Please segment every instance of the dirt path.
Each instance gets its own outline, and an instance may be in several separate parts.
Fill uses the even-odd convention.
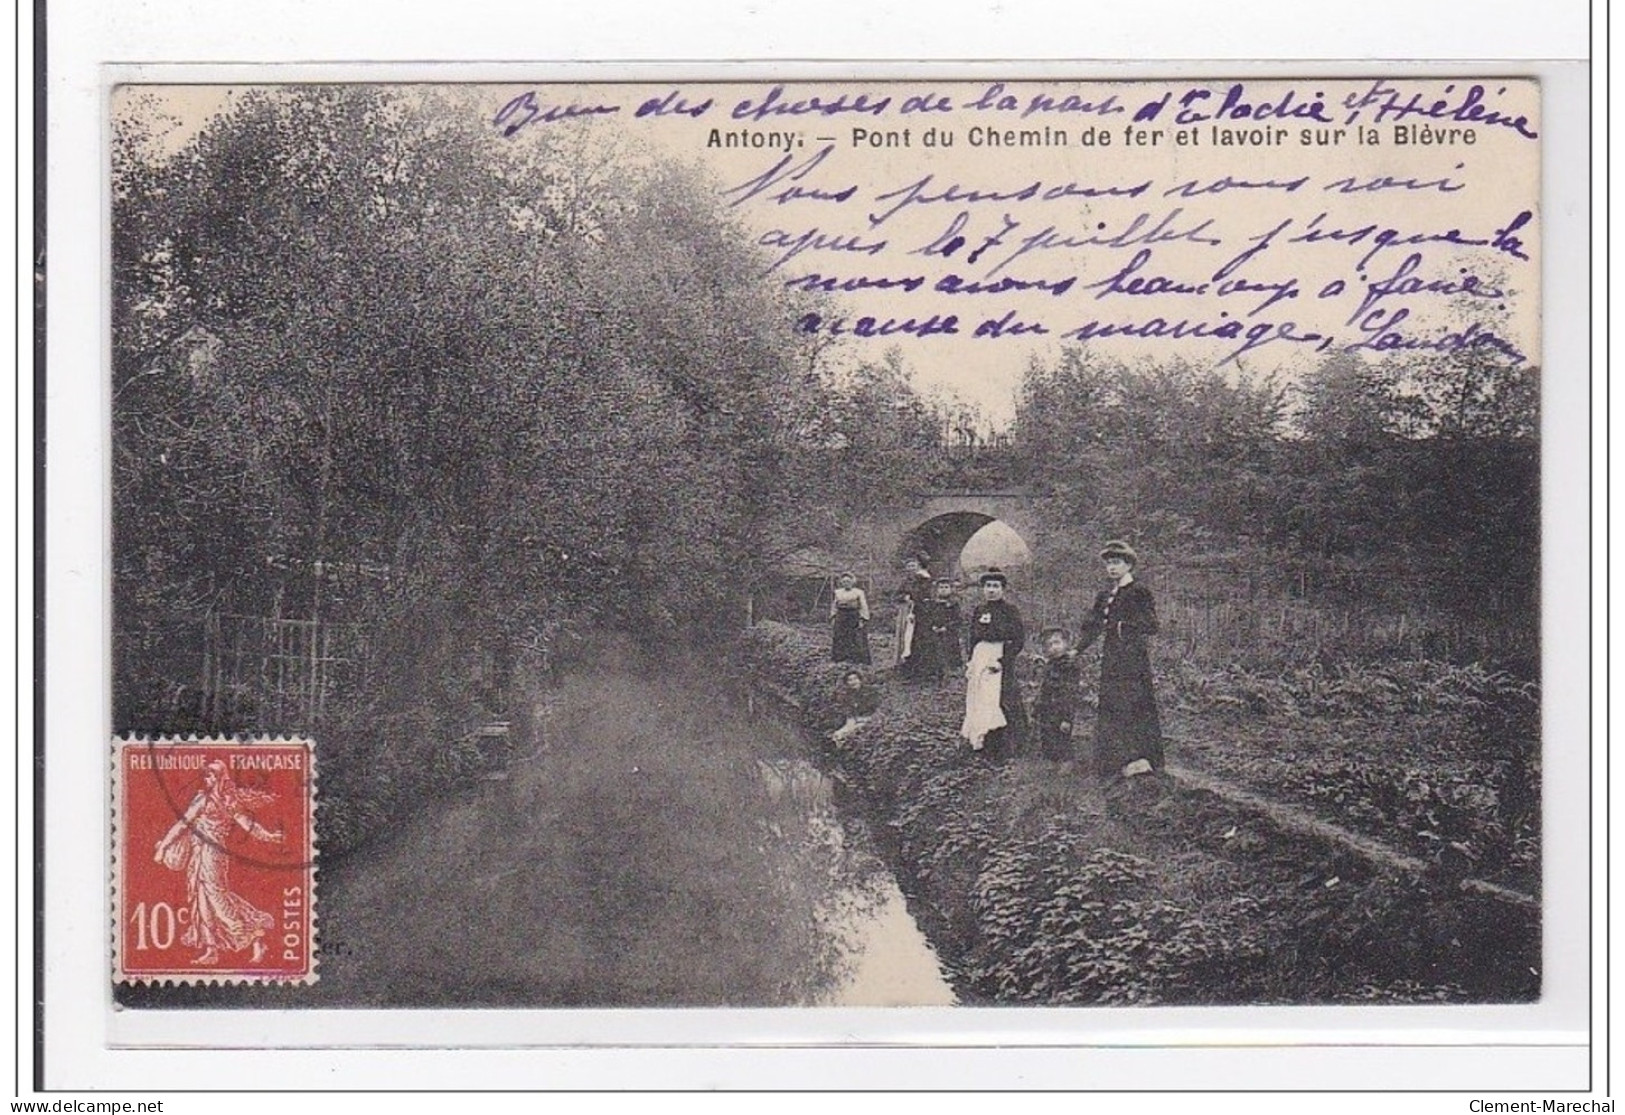
[[[1381,867],[1411,874],[1427,874],[1435,870],[1427,861],[1397,850],[1379,841],[1259,795],[1220,778],[1170,762],[1167,767],[1168,776],[1185,788],[1206,792],[1258,815],[1282,831],[1335,843]],[[1530,909],[1540,910],[1540,899],[1519,891],[1486,881],[1468,878],[1461,881],[1461,888]]]

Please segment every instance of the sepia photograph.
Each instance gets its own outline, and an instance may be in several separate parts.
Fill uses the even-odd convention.
[[[214,1008],[1106,1007],[1507,1004],[1542,1000],[1542,567],[1542,496],[1542,86],[1532,78],[1303,78],[487,84],[121,84],[110,90],[110,743],[111,999],[122,1012]]]

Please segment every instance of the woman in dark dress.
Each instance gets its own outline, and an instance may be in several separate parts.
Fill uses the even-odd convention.
[[[936,682],[961,672],[963,663],[960,647],[960,633],[963,622],[953,598],[953,579],[944,577],[936,581],[933,595],[916,603],[914,649],[911,657],[919,677]]]
[[[871,658],[867,630],[870,614],[866,594],[857,586],[856,577],[848,571],[840,575],[831,606],[832,640],[832,661],[870,664]]]
[[[1004,597],[1008,581],[1003,572],[991,567],[978,579],[985,600],[972,611],[967,627],[966,646],[971,661],[966,671],[974,670],[979,658],[977,644],[994,644],[1000,649],[996,668],[999,674],[999,709],[1003,715],[1004,725],[985,732],[980,739],[962,729],[977,750],[990,760],[1001,760],[1014,757],[1025,743],[1027,732],[1027,715],[1018,682],[1016,663],[1025,643],[1025,630],[1020,611]],[[967,706],[967,728],[973,718]],[[974,676],[967,681],[974,685]]]
[[[1125,541],[1110,541],[1099,554],[1113,586],[1099,592],[1081,633],[1080,650],[1102,638],[1103,643],[1095,742],[1096,773],[1106,782],[1163,769],[1164,757],[1159,716],[1155,700],[1147,639],[1159,630],[1152,593],[1133,578],[1138,555]]]
[[[922,663],[918,652],[921,636],[917,613],[920,604],[930,598],[932,579],[927,567],[928,555],[921,554],[906,561],[904,579],[893,597],[898,609],[896,618],[894,644],[896,669],[899,676],[908,681],[922,676]]]

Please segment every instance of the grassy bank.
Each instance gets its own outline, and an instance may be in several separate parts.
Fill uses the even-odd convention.
[[[1109,814],[1095,785],[1078,770],[1024,758],[995,769],[972,763],[957,733],[960,695],[952,684],[938,690],[887,688],[880,711],[865,727],[831,748],[836,761],[894,835],[895,865],[966,1000],[1005,1003],[1239,1003],[1501,1001],[1533,998],[1539,992],[1539,921],[1526,913],[1461,893],[1446,876],[1420,878],[1382,871],[1332,844],[1284,836],[1255,816],[1201,792],[1141,794],[1120,817]],[[819,640],[788,626],[762,623],[745,635],[739,650],[743,668],[795,695],[812,727],[826,725],[838,673]]]

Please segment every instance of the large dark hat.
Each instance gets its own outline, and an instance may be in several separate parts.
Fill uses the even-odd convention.
[[[1004,572],[997,567],[990,567],[979,576],[979,585],[998,584],[1002,586],[1007,585],[1007,578]]]
[[[1138,561],[1138,556],[1134,549],[1125,541],[1119,540],[1111,540],[1104,545],[1099,555],[1102,560],[1109,560],[1115,558],[1121,559],[1132,565],[1136,565]]]

